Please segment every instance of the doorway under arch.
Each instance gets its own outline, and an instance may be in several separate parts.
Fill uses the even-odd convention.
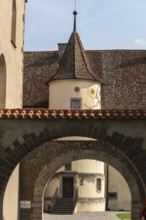
[[[49,218],[49,214],[62,214],[71,213],[69,214],[77,213],[94,212],[117,211],[131,211],[131,193],[126,181],[120,173],[110,165],[100,161],[94,160],[83,159],[81,160],[77,160],[70,163],[66,164],[55,172],[55,173],[52,177],[48,182],[44,191],[43,202],[44,200],[44,211],[45,215]]]

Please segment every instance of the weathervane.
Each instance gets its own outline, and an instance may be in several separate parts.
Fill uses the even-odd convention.
[[[76,10],[76,0],[75,1],[75,12]]]

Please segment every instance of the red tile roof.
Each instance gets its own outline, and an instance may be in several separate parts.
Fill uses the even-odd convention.
[[[56,110],[44,109],[0,109],[0,119],[5,119],[3,118],[12,119],[12,118],[19,119],[19,118],[26,119],[32,119],[36,118],[40,119],[44,118],[51,119],[96,119],[146,119],[146,110],[60,110],[54,109]]]

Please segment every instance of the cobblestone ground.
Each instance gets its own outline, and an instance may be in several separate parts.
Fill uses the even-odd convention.
[[[93,213],[77,213],[73,215],[54,215],[44,214],[44,216],[43,220],[121,220],[116,216],[116,212],[111,212],[111,211],[109,212],[101,212],[95,213],[97,212]]]

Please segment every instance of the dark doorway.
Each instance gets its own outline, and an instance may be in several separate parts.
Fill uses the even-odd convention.
[[[74,180],[73,182],[73,177],[63,177],[63,198],[73,198],[73,184]]]

